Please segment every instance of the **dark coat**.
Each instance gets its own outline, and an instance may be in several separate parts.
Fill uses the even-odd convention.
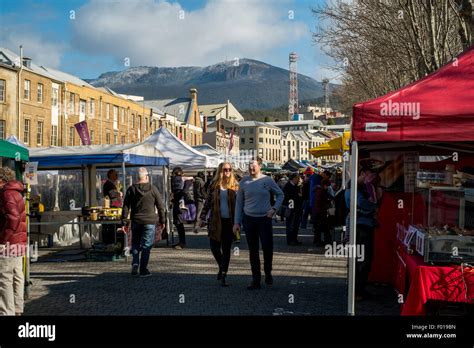
[[[288,182],[285,186],[283,190],[285,196],[284,197],[283,206],[288,206],[289,205],[289,201],[293,201],[293,209],[300,210],[302,207],[302,197],[301,186]]]
[[[206,216],[210,211],[210,215],[208,223],[208,234],[209,238],[219,242],[221,241],[222,231],[220,211],[220,189],[214,189],[211,184],[208,191],[207,197],[202,210],[200,218],[201,221],[206,221]],[[234,226],[235,212],[235,208],[237,192],[231,189],[227,189],[227,194],[229,210],[231,217],[231,225]]]
[[[115,184],[111,181],[107,179],[103,186],[103,193],[104,197],[109,197],[110,201],[112,207],[121,207],[122,205],[122,201],[120,193],[117,188]]]
[[[11,245],[15,244],[26,245],[27,241],[26,210],[23,195],[24,187],[21,182],[14,180],[7,183],[0,192],[0,244],[5,244],[9,243]]]
[[[165,212],[161,196],[157,188],[153,185],[149,183],[138,183],[129,187],[126,193],[122,213],[122,218],[127,220],[129,211],[130,213],[132,222],[139,224],[156,224],[157,216],[155,212],[155,206],[158,210],[159,224],[165,224]]]

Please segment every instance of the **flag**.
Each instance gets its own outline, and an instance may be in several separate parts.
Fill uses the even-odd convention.
[[[230,137],[229,147],[228,149],[229,153],[230,153],[233,147],[234,143],[234,128],[233,126],[231,130]]]
[[[88,126],[86,121],[82,121],[78,123],[77,123],[74,125],[78,133],[83,145],[91,145],[91,141],[89,133]]]

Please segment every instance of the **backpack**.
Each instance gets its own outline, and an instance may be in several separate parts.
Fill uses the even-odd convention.
[[[190,204],[194,203],[194,185],[192,180],[187,180],[184,182],[184,186],[183,190],[184,194],[184,198],[185,204]]]

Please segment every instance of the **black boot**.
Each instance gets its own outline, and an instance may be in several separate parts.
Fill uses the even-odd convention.
[[[220,268],[219,271],[217,275],[217,280],[222,280],[223,274],[222,270]]]
[[[229,285],[228,283],[227,285],[226,278],[227,273],[225,272],[222,273],[221,286],[224,287],[228,287]]]

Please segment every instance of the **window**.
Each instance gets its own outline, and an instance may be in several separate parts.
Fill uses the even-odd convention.
[[[57,146],[58,127],[57,125],[53,125],[51,129],[51,146]]]
[[[91,97],[89,104],[89,113],[91,118],[93,118],[95,114],[95,100],[92,98]]]
[[[74,146],[75,140],[75,127],[70,127],[69,132],[69,146]]]
[[[245,145],[245,138],[242,138],[240,141],[241,145]]]
[[[116,124],[118,121],[118,108],[117,106],[113,106],[113,122]]]
[[[259,128],[259,133],[263,134],[263,128]]]
[[[121,108],[121,124],[125,124],[125,109],[123,108]]]
[[[25,119],[24,122],[24,135],[23,142],[28,145],[30,142],[30,121],[29,119]]]
[[[125,144],[125,137],[126,136],[122,135],[121,140],[121,144]]]
[[[245,129],[242,128],[241,130],[241,134],[244,135],[245,133]]]
[[[145,118],[145,131],[148,131],[149,122],[148,124],[149,120],[148,118]]]
[[[95,134],[94,130],[90,130],[90,140],[91,144],[94,144],[94,134],[95,136],[94,132]]]
[[[4,80],[0,80],[0,102],[5,102],[5,85],[6,81]]]
[[[42,121],[38,121],[37,126],[37,144],[38,146],[42,146],[43,142],[43,136],[44,122]]]
[[[80,121],[85,120],[86,108],[86,100],[82,100],[81,98],[79,106]]]
[[[249,144],[253,144],[254,142],[254,138],[252,137],[253,138],[249,138]]]
[[[111,135],[109,131],[107,131],[106,136],[106,144],[110,144],[111,139]]]
[[[58,97],[59,93],[58,88],[53,87],[52,90],[52,97],[51,95],[52,100],[51,102],[53,107],[56,107],[58,104]]]
[[[197,134],[194,134],[194,144],[197,145],[198,143],[197,138]]]
[[[114,144],[118,144],[118,134],[115,130],[114,135]]]
[[[135,128],[135,114],[132,113],[132,128]]]
[[[5,138],[6,131],[5,127],[6,125],[6,121],[4,120],[0,120],[0,140],[4,140]]]
[[[141,115],[138,115],[138,127],[141,131],[142,127],[142,119]]]
[[[250,134],[254,134],[254,129],[252,128],[249,129]]]
[[[43,101],[43,84],[39,83],[38,82],[37,91],[37,102],[42,103]]]
[[[106,105],[106,118],[107,120],[110,119],[110,105],[108,102]]]
[[[263,144],[263,138],[260,137],[259,140],[259,144]]]
[[[75,112],[75,94],[71,92],[69,95],[69,112],[70,114],[74,114]]]
[[[28,80],[24,80],[24,99],[29,100],[30,98],[30,81]]]

